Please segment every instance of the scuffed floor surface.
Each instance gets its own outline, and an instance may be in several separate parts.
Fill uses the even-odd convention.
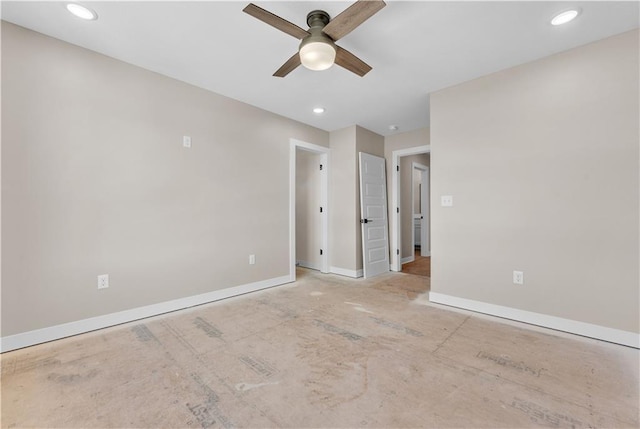
[[[339,427],[364,428],[455,427],[606,427],[615,428],[638,427],[638,350],[575,337],[560,336],[417,303],[415,299],[429,287],[424,277],[392,273],[365,282],[301,269],[295,284],[4,354],[2,358],[2,427],[151,428],[208,427]]]

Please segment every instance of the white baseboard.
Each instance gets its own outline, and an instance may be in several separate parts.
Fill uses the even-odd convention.
[[[601,340],[636,348],[640,348],[640,334],[558,317],[477,301],[429,291],[429,302],[441,304],[464,309],[539,326]]]
[[[401,264],[405,264],[407,263],[414,262],[415,260],[415,255],[411,255],[413,256],[406,257],[401,259]]]
[[[320,265],[311,262],[305,261],[296,261],[297,265],[301,267],[306,268],[312,269],[320,271],[321,269]]]
[[[330,266],[330,271],[331,273],[349,277],[354,278],[358,278],[363,277],[363,271],[362,269],[356,270],[351,270],[332,266],[331,268]]]
[[[288,275],[280,277],[228,288],[197,295],[109,314],[67,323],[8,336],[0,338],[0,353],[55,340],[137,320],[199,305],[292,282]]]

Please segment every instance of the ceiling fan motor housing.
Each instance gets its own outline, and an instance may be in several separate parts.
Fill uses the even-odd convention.
[[[310,28],[316,27],[318,26],[322,28],[327,25],[330,21],[330,16],[327,12],[320,10],[315,10],[308,13],[307,18],[307,23]]]

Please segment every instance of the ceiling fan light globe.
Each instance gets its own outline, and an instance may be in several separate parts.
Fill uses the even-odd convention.
[[[299,54],[302,65],[308,69],[316,71],[321,71],[329,68],[335,63],[336,52],[335,48],[330,44],[320,41],[318,42],[312,42],[304,44],[300,49]]]

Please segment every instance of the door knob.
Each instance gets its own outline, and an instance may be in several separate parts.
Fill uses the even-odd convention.
[[[369,223],[369,220],[367,219],[362,219],[361,218],[360,223]]]

